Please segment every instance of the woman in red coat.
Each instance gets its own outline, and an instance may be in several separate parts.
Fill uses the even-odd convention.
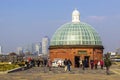
[[[101,58],[100,63],[101,69],[103,69],[104,62]]]

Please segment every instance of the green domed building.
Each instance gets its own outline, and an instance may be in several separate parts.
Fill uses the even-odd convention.
[[[103,53],[103,48],[104,50],[102,43],[102,42],[99,35],[94,28],[90,25],[86,23],[80,21],[80,14],[78,10],[74,10],[72,14],[72,22],[68,23],[67,23],[63,25],[59,28],[56,31],[52,37],[51,41],[50,42],[50,48],[49,46],[50,53],[50,57],[53,61],[56,58],[60,58],[64,59],[66,58],[71,60],[73,65],[73,67],[79,67],[79,60],[82,60],[87,59],[88,61],[88,65],[90,60],[95,60],[95,59],[99,60],[102,59]]]

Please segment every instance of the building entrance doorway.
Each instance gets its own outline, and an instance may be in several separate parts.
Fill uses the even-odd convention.
[[[75,56],[74,59],[75,63],[74,61],[75,65],[74,63],[75,67],[79,68],[77,67],[81,66],[79,64],[80,56]]]
[[[89,57],[91,56],[84,56],[84,60],[86,60],[86,64],[85,67],[89,67]]]

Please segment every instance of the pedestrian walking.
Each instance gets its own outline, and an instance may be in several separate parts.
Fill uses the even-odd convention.
[[[68,71],[71,71],[71,67],[72,63],[69,58],[68,60],[67,63],[68,61],[67,67]]]
[[[109,75],[110,74],[109,71],[111,65],[111,61],[108,56],[109,55],[106,55],[104,61],[104,62],[106,69],[106,74]]]
[[[101,69],[103,69],[104,62],[101,58],[100,63]]]
[[[67,71],[67,67],[68,63],[67,59],[65,57],[64,63],[64,67],[65,65],[64,70]]]

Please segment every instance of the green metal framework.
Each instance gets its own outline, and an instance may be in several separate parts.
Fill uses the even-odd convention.
[[[70,22],[72,23],[67,23],[63,25],[59,28],[57,29],[55,33],[52,37],[51,41],[50,42],[50,46],[61,45],[102,45],[102,42],[99,35],[92,26],[86,23],[81,22],[77,23]]]

